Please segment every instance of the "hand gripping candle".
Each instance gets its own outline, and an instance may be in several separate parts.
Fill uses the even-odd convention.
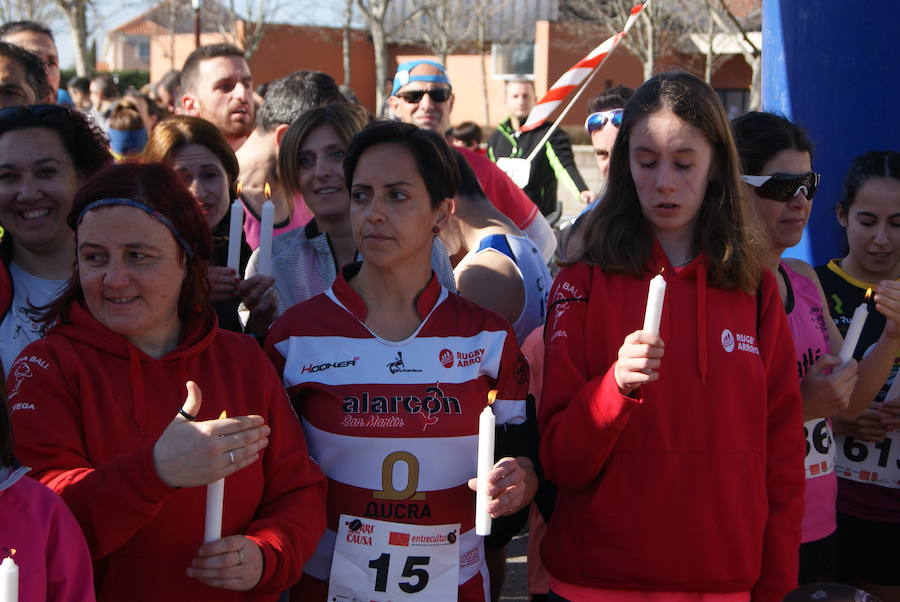
[[[242,238],[243,216],[243,206],[240,197],[241,186],[238,182],[237,193],[237,198],[233,202],[231,206],[229,236],[227,263],[227,267],[238,272],[240,267],[240,251]]]
[[[871,296],[872,290],[868,288],[863,303],[858,306],[854,312],[852,319],[845,336],[839,353],[839,357],[841,364],[845,364],[851,359],[859,340],[866,320],[868,315],[867,301]]]
[[[496,418],[491,408],[497,394],[497,390],[491,390],[488,394],[488,404],[480,415],[479,422],[478,452],[477,461],[477,478],[475,528],[476,534],[484,536],[491,534],[492,519],[486,507],[491,499],[488,493],[488,485],[487,477],[494,464]]]
[[[15,549],[12,549],[9,556],[0,563],[0,602],[18,602],[19,577],[19,569],[12,557],[15,553]]]
[[[205,517],[204,544],[217,540],[221,538],[223,510],[224,500],[224,490],[225,478],[223,477],[207,485],[206,512]],[[223,419],[227,417],[227,413],[224,410],[218,418]]]
[[[261,214],[261,218],[258,268],[258,272],[264,275],[271,275],[271,260],[274,214],[274,205],[269,199],[271,193],[269,184],[267,182],[264,189],[266,200],[262,205]]]
[[[659,335],[659,329],[666,287],[666,283],[661,273],[651,279],[648,294],[647,304],[645,313],[644,322],[642,330],[650,332],[655,335]]]

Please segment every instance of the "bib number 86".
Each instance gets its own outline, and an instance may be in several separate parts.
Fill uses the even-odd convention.
[[[431,557],[425,556],[408,556],[406,560],[401,576],[416,579],[414,583],[410,581],[402,581],[398,583],[399,588],[406,593],[413,594],[420,592],[427,586],[429,579],[429,573],[423,568],[416,568],[429,565]],[[376,570],[375,591],[386,592],[391,555],[383,552],[379,557],[370,561],[368,567]]]

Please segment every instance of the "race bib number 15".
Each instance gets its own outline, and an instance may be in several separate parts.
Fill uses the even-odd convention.
[[[459,524],[422,526],[382,521],[341,514],[336,540],[329,585],[328,600],[338,602],[375,602],[405,600],[420,602],[441,602],[457,599],[459,580]]]

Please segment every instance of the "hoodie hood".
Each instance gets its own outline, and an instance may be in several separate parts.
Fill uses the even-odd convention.
[[[646,270],[651,274],[657,274],[662,273],[667,284],[677,280],[685,282],[693,281],[696,291],[695,319],[697,342],[697,366],[701,382],[705,384],[708,371],[709,357],[708,348],[707,317],[707,262],[705,257],[701,252],[688,264],[676,270],[672,265],[658,241],[654,238],[650,256],[646,264]],[[667,315],[671,319],[671,311],[665,311],[665,301],[661,326],[661,334],[664,341],[668,332],[668,324]]]
[[[58,323],[51,328],[47,335],[59,336],[82,345],[87,345],[102,353],[128,360],[133,413],[135,420],[142,432],[146,422],[147,409],[144,382],[144,368],[154,364],[165,364],[167,369],[174,370],[183,383],[189,380],[185,366],[187,360],[205,351],[215,341],[217,330],[217,318],[211,308],[196,310],[184,326],[181,341],[172,351],[157,359],[146,354],[123,336],[112,331],[92,316],[82,303],[76,301],[66,313],[66,323]]]

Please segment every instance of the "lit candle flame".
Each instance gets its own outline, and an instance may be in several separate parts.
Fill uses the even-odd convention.
[[[870,300],[872,295],[872,289],[870,288],[868,288],[865,294],[865,297],[864,297],[866,301]]]
[[[220,415],[219,418],[219,419],[223,419],[227,418],[227,412],[223,410]]]
[[[266,182],[264,188],[264,193],[265,197],[268,201],[271,195],[271,190],[270,186],[268,182]]]
[[[242,182],[240,181],[238,181],[236,187],[236,196],[239,197],[241,196],[242,186]]]
[[[11,557],[15,555],[17,551],[15,548],[10,548],[9,551],[9,557]]]
[[[487,398],[488,396],[488,405],[492,405],[494,402],[496,398],[498,391],[495,389],[493,389],[488,392]]]

